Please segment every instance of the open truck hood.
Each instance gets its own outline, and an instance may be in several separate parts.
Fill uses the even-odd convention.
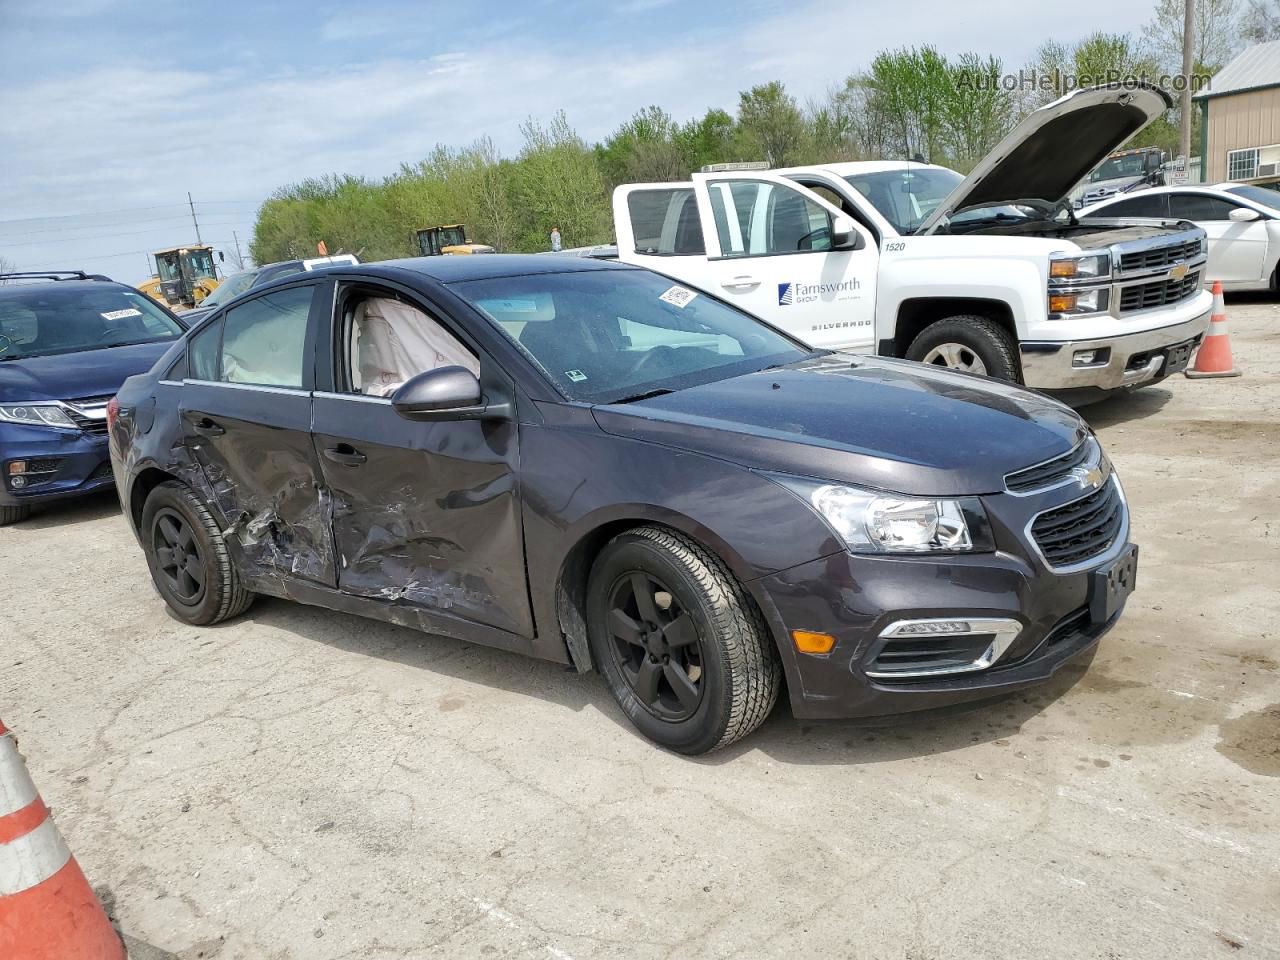
[[[1040,200],[1052,206],[1063,202],[1075,186],[1107,156],[1174,105],[1171,97],[1159,88],[1145,83],[1107,85],[1077,90],[1031,113],[999,143],[921,224],[916,234],[933,233],[943,220],[967,208],[992,206],[1027,200]]]

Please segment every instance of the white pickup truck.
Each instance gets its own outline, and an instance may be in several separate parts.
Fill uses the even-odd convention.
[[[1153,86],[1132,85],[1080,89],[1031,114],[965,177],[941,166],[899,161],[835,163],[762,172],[695,174],[692,183],[623,184],[613,195],[619,259],[648,267],[731,302],[817,347],[904,357],[1014,381],[1088,400],[1111,391],[1153,383],[1183,368],[1207,328],[1213,297],[1204,289],[1207,248],[1204,231],[1185,221],[1119,219],[1078,223],[1068,193],[1097,163],[1170,107],[1171,97]]]

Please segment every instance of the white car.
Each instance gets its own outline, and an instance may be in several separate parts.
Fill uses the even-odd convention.
[[[1280,261],[1280,192],[1238,182],[1151,188],[1112,198],[1087,207],[1077,213],[1080,218],[1144,217],[1192,221],[1205,230],[1209,241],[1209,254],[1205,282],[1221,280],[1224,290],[1280,290],[1277,266]]]

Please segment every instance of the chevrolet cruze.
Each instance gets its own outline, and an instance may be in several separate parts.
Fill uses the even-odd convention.
[[[785,686],[795,716],[832,718],[903,712],[984,698],[1040,682],[1093,646],[1118,618],[1137,572],[1123,488],[1093,434],[1067,406],[1007,384],[917,364],[814,350],[714,297],[642,268],[567,258],[494,256],[419,259],[327,269],[257,288],[208,315],[145,375],[128,380],[108,411],[115,481],[161,597],[180,619],[204,625],[243,613],[258,595],[284,597],[601,672],[622,710],[647,737],[680,753],[701,754],[741,739],[765,719]]]

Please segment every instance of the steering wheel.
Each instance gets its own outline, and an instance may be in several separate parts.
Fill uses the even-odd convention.
[[[0,354],[7,352],[12,347],[13,343],[12,339],[6,335],[0,333]]]
[[[657,362],[656,357],[664,358],[663,362],[669,364],[671,359],[676,353],[676,348],[666,345],[659,345],[643,352],[626,373],[627,377],[636,374],[651,364]]]
[[[797,242],[797,250],[814,250],[813,239],[817,234],[826,234],[829,243],[830,235],[830,230],[826,227],[820,227],[800,237]]]
[[[125,331],[118,328],[107,328],[97,339],[96,343],[104,343],[110,338],[117,337],[125,335]]]

